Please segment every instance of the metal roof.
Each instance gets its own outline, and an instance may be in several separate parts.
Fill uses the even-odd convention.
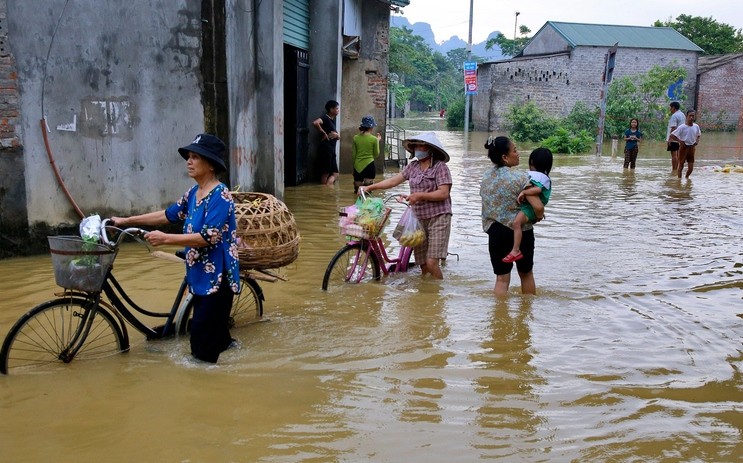
[[[378,0],[380,1],[384,3],[385,3],[399,7],[405,7],[409,5],[410,1],[408,0]]]
[[[672,28],[668,27],[655,27],[612,25],[586,24],[548,21],[535,36],[547,27],[553,27],[572,47],[583,46],[612,46],[617,43],[624,48],[648,48],[681,50],[703,52],[701,48]]]

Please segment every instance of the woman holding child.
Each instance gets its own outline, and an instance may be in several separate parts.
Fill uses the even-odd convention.
[[[521,289],[523,294],[536,294],[536,287],[533,274],[534,240],[532,221],[523,222],[521,229],[522,233],[518,257],[511,255],[514,248],[514,224],[521,208],[518,200],[524,189],[532,186],[531,177],[526,170],[512,169],[519,165],[519,155],[513,142],[507,137],[489,137],[485,145],[490,159],[494,165],[490,170],[486,171],[481,181],[480,192],[482,200],[482,219],[483,229],[488,235],[488,248],[493,269],[496,276],[494,291],[496,296],[503,296],[507,294],[510,283],[512,269],[515,262],[521,282]],[[542,216],[537,212],[536,221]]]

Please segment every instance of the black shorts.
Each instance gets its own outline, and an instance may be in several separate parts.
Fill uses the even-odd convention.
[[[512,271],[513,263],[505,263],[501,260],[512,251],[513,243],[513,230],[495,221],[488,230],[488,248],[493,269],[495,275],[501,275],[508,274]],[[535,243],[533,229],[522,232],[522,240],[520,248],[523,258],[515,262],[518,273],[529,273],[533,268],[534,247]]]
[[[335,147],[330,147],[322,145],[319,150],[318,155],[320,172],[323,174],[334,174],[339,172],[336,157]]]
[[[366,179],[374,179],[376,174],[375,164],[372,162],[363,169],[361,173],[358,172],[354,169],[353,175],[354,181],[360,182]]]
[[[667,151],[673,152],[674,151],[678,151],[680,147],[679,143],[677,142],[670,142],[670,143],[667,148]]]

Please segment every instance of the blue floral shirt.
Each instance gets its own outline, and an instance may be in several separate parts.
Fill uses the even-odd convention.
[[[196,248],[186,247],[186,277],[191,292],[196,295],[205,295],[217,293],[223,277],[227,277],[232,291],[237,294],[240,290],[239,263],[238,254],[235,209],[231,194],[225,185],[221,183],[213,189],[201,201],[197,201],[196,194],[199,185],[194,185],[178,201],[167,208],[165,212],[168,220],[172,223],[183,222],[183,234],[199,233],[209,245]]]
[[[480,192],[482,203],[482,221],[483,229],[486,233],[494,221],[498,222],[507,227],[512,228],[514,220],[520,209],[517,199],[519,194],[525,187],[530,185],[530,176],[526,171],[505,167],[499,167],[494,165],[491,169],[486,171],[481,181]],[[528,223],[521,230],[528,230],[534,227]]]

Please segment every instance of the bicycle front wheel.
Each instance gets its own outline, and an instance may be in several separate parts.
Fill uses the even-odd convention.
[[[331,286],[340,286],[346,283],[359,283],[380,279],[380,265],[376,254],[372,251],[367,243],[359,242],[348,244],[339,250],[331,260],[325,272],[321,289],[326,290]]]
[[[22,316],[13,326],[6,337],[0,350],[0,373],[8,374],[12,371],[28,370],[42,367],[57,363],[70,363],[73,359],[85,360],[106,357],[129,349],[128,339],[123,333],[115,317],[107,310],[100,307],[93,312],[91,302],[83,298],[66,298],[49,301],[34,308]],[[89,321],[91,327],[86,331],[86,325]]]

